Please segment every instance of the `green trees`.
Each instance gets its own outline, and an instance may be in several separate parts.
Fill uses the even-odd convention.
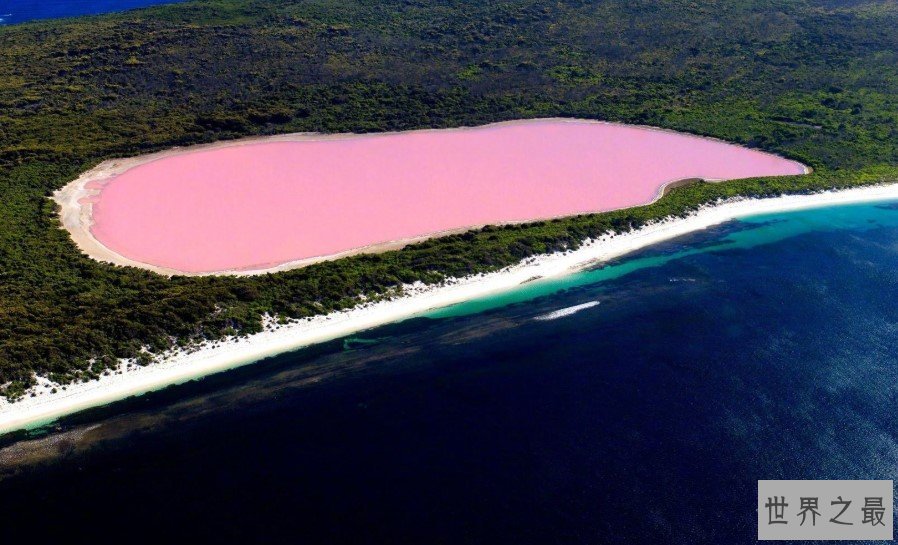
[[[681,214],[719,198],[812,191],[896,179],[898,160],[898,12],[876,2],[829,2],[826,8],[796,1],[608,2],[514,0],[471,2],[204,0],[118,15],[0,27],[0,395],[20,396],[36,371],[64,381],[95,377],[119,357],[147,358],[145,346],[157,351],[174,344],[260,330],[262,313],[299,318],[350,306],[359,294],[375,295],[415,279],[426,282],[504,267],[534,253],[574,247],[585,238],[632,228],[652,219]],[[386,254],[354,257],[279,274],[248,278],[165,278],[140,270],[102,265],[80,255],[58,223],[49,194],[102,159],[246,135],[296,131],[357,132],[455,126],[541,116],[573,116],[652,124],[730,140],[787,155],[815,167],[814,175],[799,178],[761,179],[677,188],[656,204],[632,210],[478,231],[427,242]]]

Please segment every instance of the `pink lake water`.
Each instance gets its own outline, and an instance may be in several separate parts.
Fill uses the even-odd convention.
[[[295,260],[324,256],[372,245],[466,227],[550,218],[636,206],[652,201],[665,183],[686,178],[724,180],[761,176],[802,174],[805,167],[794,161],[710,139],[639,127],[587,122],[542,120],[470,129],[425,131],[319,140],[255,143],[168,156],[130,169],[108,182],[94,200],[92,233],[103,245],[132,260],[191,273],[267,268]]]

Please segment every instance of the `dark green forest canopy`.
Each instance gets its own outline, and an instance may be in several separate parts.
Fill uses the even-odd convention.
[[[893,1],[603,1],[599,2],[351,0],[265,1],[208,0],[98,17],[48,21],[0,28],[0,394],[20,396],[38,372],[63,382],[93,378],[120,357],[136,357],[145,345],[156,352],[180,343],[260,330],[263,312],[298,318],[353,305],[361,292],[373,296],[405,282],[495,270],[533,254],[574,246],[589,236],[632,228],[654,218],[685,213],[719,197],[811,191],[898,179],[898,8]],[[760,179],[676,189],[658,203],[633,210],[480,231],[434,240],[391,253],[355,257],[279,274],[248,278],[166,278],[141,270],[102,265],[80,255],[58,222],[49,194],[101,159],[226,138],[297,131],[359,132],[455,126],[543,116],[575,116],[656,125],[722,138],[790,156],[816,168],[816,174],[800,178]]]

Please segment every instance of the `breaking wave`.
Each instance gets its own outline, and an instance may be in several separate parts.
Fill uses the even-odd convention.
[[[572,315],[588,308],[594,307],[600,304],[598,300],[589,302],[561,309],[535,317],[535,320],[545,321],[552,320]]]

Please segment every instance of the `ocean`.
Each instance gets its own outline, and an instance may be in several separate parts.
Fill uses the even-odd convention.
[[[181,0],[0,0],[0,25],[20,23],[33,20],[92,15],[126,10],[160,4],[175,3]]]
[[[471,302],[71,417],[45,429],[0,439],[0,514],[20,528],[37,528],[44,539],[77,535],[116,535],[177,540],[322,543],[533,544],[572,543],[744,543],[756,540],[756,488],[758,479],[897,479],[898,471],[898,205],[886,203],[837,207],[747,218],[661,244],[599,268],[557,280],[527,283],[514,292]]]

